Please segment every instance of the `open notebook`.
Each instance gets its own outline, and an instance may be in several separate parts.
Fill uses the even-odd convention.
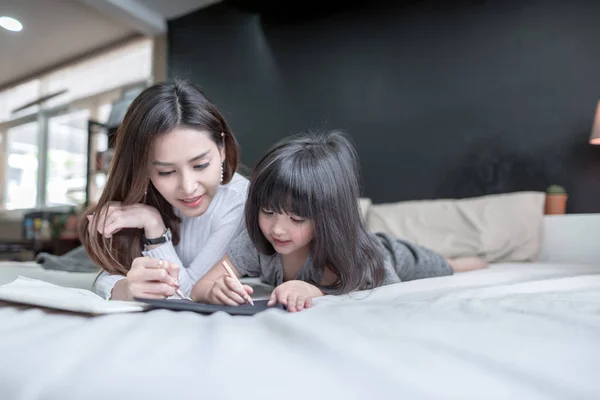
[[[189,311],[206,314],[222,311],[232,315],[243,315],[250,316],[271,309],[285,309],[282,305],[267,306],[267,300],[255,300],[255,305],[227,306],[203,304],[185,300],[152,300],[140,299],[136,302],[126,301],[107,300],[86,289],[62,287],[42,281],[19,276],[15,281],[0,287],[0,301],[16,303],[80,313],[100,315],[105,314],[136,312],[154,309],[167,309],[177,311]]]

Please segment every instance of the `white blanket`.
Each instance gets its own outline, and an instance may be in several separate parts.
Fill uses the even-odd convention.
[[[312,309],[294,314],[271,310],[253,317],[233,317],[220,313],[209,316],[163,310],[140,313],[90,317],[6,304],[0,308],[0,399],[186,399],[193,398],[246,400],[255,399],[530,399],[600,399],[600,266],[533,264],[499,264],[483,271],[403,283],[349,296],[320,298]]]

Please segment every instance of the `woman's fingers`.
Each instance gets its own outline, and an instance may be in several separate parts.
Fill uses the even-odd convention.
[[[179,276],[180,268],[179,264],[167,261],[164,261],[162,265],[161,265],[167,272],[170,276],[178,282],[179,280]]]
[[[132,265],[132,269],[137,268],[162,268],[162,266],[165,261],[160,259],[151,257],[141,256],[142,257],[137,257],[133,260]]]
[[[112,214],[109,209],[108,213],[100,212],[102,213],[96,213],[93,215],[88,215],[87,217],[89,222],[88,227],[88,232],[92,235],[94,232],[94,223],[96,223],[96,232],[107,238],[111,236],[110,231],[115,229],[114,226],[110,226],[109,221]]]
[[[175,290],[172,286],[165,283],[159,282],[130,282],[129,288],[131,293],[134,297],[143,297],[147,295],[159,296],[163,298],[172,296],[175,294]]]
[[[134,297],[146,299],[165,299],[166,297],[166,296],[158,294],[148,293],[143,293],[140,295],[134,295]]]
[[[120,231],[127,226],[122,220],[113,218],[107,222],[102,226],[98,226],[98,230],[104,237],[109,238]]]
[[[104,237],[109,238],[120,231],[125,228],[130,228],[139,227],[141,218],[134,205],[126,206],[122,206],[120,202],[110,202],[107,206],[97,211],[92,215],[87,216],[89,222],[88,231],[92,235],[94,220],[96,223],[96,231]]]
[[[145,268],[140,272],[140,276],[143,281],[153,281],[162,282],[167,284],[172,285],[176,282],[167,272],[165,269],[157,269]]]
[[[177,269],[176,277],[178,274],[178,270],[179,266],[177,264],[168,262],[164,260],[148,257],[137,257],[133,262],[130,270],[127,276],[130,280],[146,282],[151,281],[158,281],[163,282],[177,288],[180,286],[178,280],[169,270]]]

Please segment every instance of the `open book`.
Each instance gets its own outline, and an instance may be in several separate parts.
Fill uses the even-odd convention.
[[[46,282],[19,276],[16,280],[8,284],[0,286],[0,301],[3,301],[61,310],[80,313],[93,314],[106,314],[136,312],[144,311],[149,308],[149,305],[137,302],[125,301],[106,300],[94,293],[88,290],[77,288],[62,287]]]

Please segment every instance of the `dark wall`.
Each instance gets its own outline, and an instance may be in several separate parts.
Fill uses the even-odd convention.
[[[365,195],[377,202],[453,197],[457,198],[521,190],[543,190],[550,184],[562,184],[569,193],[568,212],[600,212],[600,148],[587,144],[596,104],[600,97],[600,1],[519,0],[441,1],[371,2],[366,6],[300,15],[259,15],[222,3],[169,22],[169,77],[190,79],[201,85],[226,116],[242,146],[243,162],[251,168],[273,141],[290,134],[311,129],[343,128],[352,136],[360,155]]]

